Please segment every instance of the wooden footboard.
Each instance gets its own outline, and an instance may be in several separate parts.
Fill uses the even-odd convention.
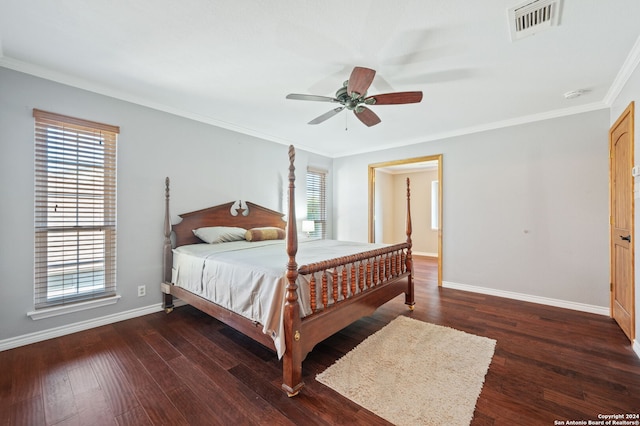
[[[360,318],[370,315],[381,305],[401,294],[405,293],[405,302],[412,310],[414,303],[412,296],[412,275],[410,263],[406,261],[410,252],[410,245],[403,243],[354,256],[339,258],[318,264],[302,266],[299,270],[300,274],[311,275],[310,284],[310,302],[313,313],[301,319],[302,334],[303,338],[300,344],[303,360],[313,347],[318,343]],[[318,280],[322,295],[317,294]],[[321,299],[321,304],[313,303],[316,298]]]
[[[407,242],[354,255],[342,257],[302,266],[298,270],[299,275],[309,275],[310,303],[313,315],[334,305],[346,302],[351,298],[375,287],[383,285],[396,278],[406,276],[407,270],[407,256],[411,246]]]
[[[287,228],[287,251],[289,258],[287,266],[287,275],[288,283],[284,317],[286,350],[283,359],[283,388],[290,397],[296,395],[304,385],[302,381],[302,362],[315,345],[363,316],[369,315],[380,306],[400,294],[405,293],[405,302],[413,310],[414,300],[411,247],[410,181],[407,177],[407,219],[406,226],[407,242],[351,256],[347,256],[298,267],[295,258],[298,249],[297,232],[295,225],[295,149],[290,145],[289,152],[290,163],[289,170],[289,224]],[[301,318],[297,289],[297,280],[299,275],[308,275],[310,279],[310,305],[313,311],[311,315]],[[317,303],[318,290],[321,292],[321,304]]]
[[[286,225],[286,250],[288,258],[286,269],[287,288],[283,319],[285,348],[283,356],[283,388],[290,397],[296,395],[304,385],[302,381],[302,362],[315,345],[360,318],[371,314],[377,308],[400,294],[405,293],[405,303],[413,310],[414,297],[411,246],[410,183],[407,178],[407,238],[406,242],[372,250],[360,254],[336,258],[299,267],[296,262],[298,246],[295,205],[295,148],[289,146],[289,207]],[[172,253],[172,229],[169,211],[169,179],[167,177],[163,258],[163,280],[164,308],[169,313],[173,307],[173,295],[247,335],[260,343],[275,349],[273,342],[262,331],[262,326],[182,288],[171,285]],[[248,229],[257,226],[274,226],[284,228],[283,214],[246,202],[250,214],[242,214],[244,210],[240,202],[235,214],[229,214],[235,202],[181,215],[182,221],[172,228],[176,246],[198,242],[191,230],[201,226],[238,226]],[[310,292],[299,297],[308,297],[312,313],[301,319],[297,279],[301,276],[308,278]]]

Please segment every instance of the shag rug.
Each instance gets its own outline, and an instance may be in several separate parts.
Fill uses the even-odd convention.
[[[396,425],[469,425],[473,417],[476,402],[479,396],[494,353],[496,341],[446,327],[439,326],[400,316],[368,338],[323,372],[317,375],[317,380],[370,411]]]

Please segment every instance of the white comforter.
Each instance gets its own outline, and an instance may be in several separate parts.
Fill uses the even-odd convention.
[[[272,337],[279,358],[283,355],[285,350],[283,317],[287,283],[286,276],[287,255],[284,240],[271,240],[254,242],[240,241],[217,244],[197,244],[182,246],[174,249],[172,279],[173,283],[262,325],[264,333]],[[296,258],[299,266],[343,256],[351,255],[386,246],[382,244],[369,244],[331,240],[301,240]],[[298,294],[307,295],[299,298],[302,316],[310,315],[309,290],[307,277],[299,276],[298,283]]]

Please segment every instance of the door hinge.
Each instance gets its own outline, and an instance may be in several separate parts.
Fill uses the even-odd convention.
[[[610,283],[610,292],[613,292],[613,283]]]

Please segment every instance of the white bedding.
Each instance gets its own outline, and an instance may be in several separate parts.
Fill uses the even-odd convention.
[[[174,249],[172,279],[173,283],[262,325],[264,333],[272,337],[279,358],[285,353],[283,317],[287,283],[285,274],[288,259],[283,239],[253,242],[237,241],[218,244],[196,244],[182,246]],[[299,266],[343,256],[351,255],[386,246],[382,244],[369,244],[331,240],[301,240],[296,259]],[[298,280],[301,315],[305,316],[311,313],[307,276],[299,276]],[[300,298],[300,294],[308,296]]]

